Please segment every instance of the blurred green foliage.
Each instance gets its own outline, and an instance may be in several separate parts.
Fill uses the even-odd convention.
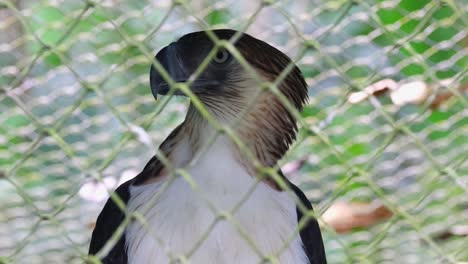
[[[299,142],[286,160],[315,156],[319,158],[319,162],[306,162],[296,178],[308,192],[309,198],[317,204],[320,214],[337,197],[354,201],[369,201],[386,198],[417,219],[417,224],[398,214],[390,221],[365,230],[358,229],[348,235],[339,236],[331,231],[325,233],[330,263],[395,263],[393,258],[407,260],[416,254],[419,263],[433,263],[441,258],[421,238],[421,234],[431,236],[456,224],[466,224],[466,205],[459,201],[466,196],[466,153],[468,138],[466,110],[466,99],[455,97],[439,109],[430,110],[424,105],[395,107],[386,96],[352,105],[345,103],[348,92],[362,89],[364,85],[389,76],[397,80],[418,79],[432,84],[448,78],[457,78],[457,83],[465,83],[468,64],[465,10],[450,3],[426,0],[360,1],[322,1],[323,8],[311,22],[302,26],[305,32],[330,27],[336,22],[338,29],[320,36],[321,48],[338,47],[339,51],[310,48],[304,57],[312,57],[314,62],[299,59],[298,64],[310,85],[311,102],[302,113],[305,123],[311,127],[324,122],[318,134],[303,126]],[[164,21],[167,9],[149,7],[147,1],[127,1],[107,9],[94,7],[86,1],[65,1],[58,6],[44,1],[24,1],[25,45],[26,61],[30,62],[39,53],[38,62],[25,77],[32,79],[46,79],[25,92],[21,99],[42,125],[37,127],[33,118],[17,107],[17,102],[0,92],[0,124],[0,171],[14,171],[13,179],[49,212],[60,206],[93,172],[104,175],[121,172],[123,168],[107,171],[114,163],[141,166],[155,149],[142,149],[134,133],[129,132],[126,122],[142,126],[157,108],[147,85],[149,61],[138,44],[152,52],[178,37],[186,29],[172,28],[147,36],[160,23]],[[181,119],[186,101],[175,99],[171,109],[154,117],[154,122],[146,127],[154,142],[160,142]],[[201,19],[209,26],[237,27],[242,17],[238,9],[202,2]],[[86,237],[76,244],[68,242],[46,252],[63,251],[67,258],[78,259],[74,246],[83,254],[89,236],[82,223],[69,233],[80,233]],[[461,261],[468,261],[465,238],[455,237],[436,244]],[[79,92],[58,94],[45,104],[34,101],[71,85],[79,86]],[[0,198],[5,199],[18,193],[8,182],[0,181]],[[0,69],[15,65],[19,62],[6,52],[0,52]],[[65,144],[70,145],[74,157],[69,157],[63,147],[51,140],[50,129],[59,135]],[[181,20],[191,15],[181,8],[166,24],[189,23]],[[461,179],[456,179],[448,172],[433,165],[421,146],[444,168],[451,167]],[[19,79],[19,75],[0,77],[0,85],[7,87]],[[288,24],[278,15],[269,17],[271,26]],[[274,31],[277,43],[288,43],[292,40]],[[31,226],[22,227],[20,236],[12,240],[19,244]],[[49,139],[35,147],[28,149],[40,136]],[[369,15],[370,19],[348,19],[361,13]],[[85,202],[79,199],[74,205],[80,213]],[[384,111],[398,126],[394,127],[379,109]],[[38,235],[37,241],[49,241],[51,237]],[[356,173],[357,168],[369,172],[367,177]],[[32,213],[21,218],[37,219],[38,215]],[[331,72],[332,78],[324,80],[323,72]],[[78,59],[90,54],[91,62]],[[293,3],[280,4],[286,11]],[[39,193],[35,199],[37,189],[46,190],[46,194]],[[317,3],[304,9],[315,10]],[[375,185],[381,188],[382,193],[375,192]],[[419,141],[414,140],[408,132],[413,133]],[[21,251],[14,254],[13,259],[21,255]],[[289,14],[295,22],[302,21]],[[79,127],[89,121],[84,130]],[[414,173],[410,169],[420,164]],[[16,219],[8,219],[14,226]],[[62,113],[71,109],[69,116]],[[130,148],[124,142],[133,142]],[[60,121],[62,126],[54,127]]]

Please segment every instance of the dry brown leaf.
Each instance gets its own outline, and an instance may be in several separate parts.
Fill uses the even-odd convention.
[[[325,223],[332,227],[337,233],[346,233],[355,228],[363,227],[367,227],[377,223],[378,222],[390,218],[393,214],[391,211],[379,202],[366,203],[348,202],[336,202],[323,214],[322,219]]]

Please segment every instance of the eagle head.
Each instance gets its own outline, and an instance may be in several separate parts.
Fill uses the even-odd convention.
[[[233,30],[224,29],[209,31],[222,41],[230,41],[238,52],[237,57],[222,45],[217,45],[214,39],[204,31],[190,33],[165,47],[157,53],[155,58],[165,70],[169,76],[161,74],[153,64],[150,71],[150,83],[152,92],[154,96],[167,94],[171,87],[166,77],[170,77],[174,82],[189,82],[190,91],[198,97],[208,111],[223,120],[242,117],[243,121],[236,128],[238,133],[246,139],[254,139],[258,142],[250,142],[257,155],[264,165],[271,166],[285,153],[289,146],[295,138],[297,130],[296,121],[293,114],[270,89],[263,89],[266,83],[277,83],[277,88],[294,108],[300,111],[307,99],[307,85],[298,67],[282,52],[270,45],[245,33],[240,33]],[[246,67],[238,60],[239,55],[252,67]],[[184,94],[176,90],[175,94]],[[276,82],[281,75],[281,82]],[[202,64],[202,71],[198,70]],[[252,70],[256,73],[254,77]],[[282,73],[287,70],[287,74]]]
[[[248,80],[251,76],[246,68],[242,66],[228,50],[217,46],[205,31],[187,34],[158,52],[155,58],[164,68],[174,82],[187,82],[213,50],[217,51],[212,59],[192,82],[190,87],[193,93],[202,100],[211,97],[216,97],[222,100],[225,95],[231,97],[237,95],[249,94],[248,89],[260,90],[261,84],[246,86]],[[300,71],[286,55],[272,46],[243,32],[239,37],[235,39],[234,45],[236,49],[242,56],[257,72],[264,81],[274,82],[290,63],[294,66],[280,87],[281,92],[300,110],[307,97],[307,87]],[[166,95],[171,86],[152,64],[150,72],[150,82],[153,95],[157,98],[157,94]],[[228,29],[210,31],[220,40],[230,41],[237,32]]]

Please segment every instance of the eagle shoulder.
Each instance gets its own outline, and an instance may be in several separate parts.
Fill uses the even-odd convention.
[[[92,234],[89,250],[89,255],[95,255],[103,248],[121,224],[125,217],[125,213],[114,201],[110,196],[99,215],[96,221],[95,227]],[[134,178],[120,185],[114,192],[123,202],[126,206],[130,198],[130,186],[139,181],[143,181],[152,176],[155,164],[160,164],[157,158],[153,156],[151,160],[147,164],[141,173]],[[118,241],[107,255],[101,261],[105,264],[126,264],[128,263],[127,259],[125,233],[121,235]]]
[[[318,222],[315,218],[310,218],[300,231],[300,235],[305,252],[311,264],[325,264],[327,263],[323,241],[321,233]],[[312,205],[303,192],[296,186],[293,183],[289,182],[290,187],[300,201],[308,211],[312,211],[313,209]],[[303,216],[302,210],[298,207],[296,207],[298,222],[300,222]]]
[[[125,218],[125,214],[110,197],[109,198],[97,219],[95,227],[93,231],[89,251],[89,255],[95,255],[102,249],[120,225]],[[125,233],[119,239],[110,252],[101,261],[105,264],[127,264],[127,256],[125,248]],[[129,191],[129,187],[133,180],[129,180],[118,187],[114,193],[126,204],[127,204],[130,195]]]

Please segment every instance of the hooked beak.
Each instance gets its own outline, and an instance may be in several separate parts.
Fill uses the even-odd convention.
[[[176,82],[184,82],[188,80],[189,74],[186,73],[182,64],[179,60],[177,56],[176,43],[171,43],[170,45],[164,48],[158,52],[155,58],[167,72],[170,78]],[[167,94],[171,88],[169,84],[162,76],[152,64],[150,72],[150,84],[153,95],[156,100],[158,94],[163,95]],[[176,92],[176,94],[183,94],[180,92]]]

